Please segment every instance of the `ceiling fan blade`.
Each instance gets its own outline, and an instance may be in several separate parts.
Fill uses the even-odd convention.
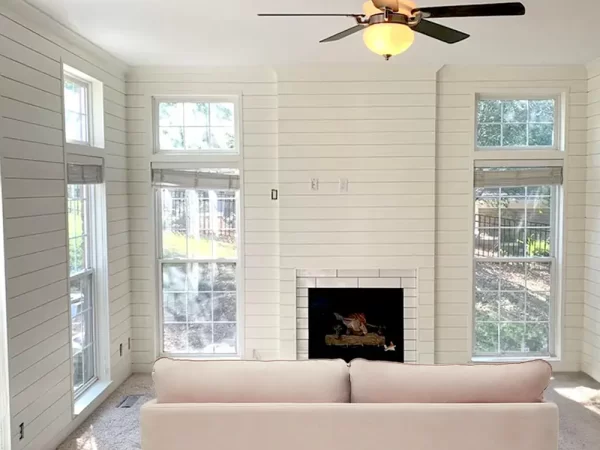
[[[513,16],[524,15],[526,11],[525,6],[519,2],[513,2],[509,3],[483,4],[448,6],[432,7],[416,8],[413,13],[420,11],[428,18],[468,17],[480,16]]]
[[[361,14],[323,14],[315,13],[317,14],[305,13],[259,13],[258,16],[261,17],[354,17],[354,18],[364,16]]]
[[[329,37],[320,41],[320,43],[324,43],[336,41],[340,40],[346,37],[356,33],[364,29],[365,25],[357,25],[355,26],[350,28]]]
[[[416,25],[410,27],[415,31],[447,43],[452,44],[459,42],[471,36],[462,32],[436,23],[426,20],[422,20]]]

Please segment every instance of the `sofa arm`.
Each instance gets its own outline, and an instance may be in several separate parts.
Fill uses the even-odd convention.
[[[225,450],[255,449],[266,450],[322,450],[364,450],[374,448],[385,448],[394,450],[558,450],[558,411],[556,405],[549,403],[521,404],[245,404],[161,404],[151,401],[141,408],[142,450],[196,450],[202,448]]]

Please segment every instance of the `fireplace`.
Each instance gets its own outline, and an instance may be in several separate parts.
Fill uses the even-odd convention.
[[[349,361],[355,358],[404,362],[404,293],[402,288],[309,288],[308,293],[308,355],[310,359],[339,358]]]

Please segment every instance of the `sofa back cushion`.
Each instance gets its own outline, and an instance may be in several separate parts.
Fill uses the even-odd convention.
[[[389,362],[380,362],[357,359],[350,363],[351,393],[351,402],[360,403],[524,403],[539,402],[543,400],[543,393],[549,383],[551,375],[551,365],[541,360],[520,363],[506,364],[461,365],[413,365]]]
[[[347,363],[342,360],[276,361],[201,361],[179,360],[163,358],[155,362],[153,376],[158,403],[348,403],[350,398],[349,372]]]

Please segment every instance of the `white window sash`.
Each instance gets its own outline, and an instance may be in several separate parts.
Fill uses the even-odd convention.
[[[65,70],[64,77],[65,82],[70,82],[84,89],[85,95],[84,99],[85,103],[83,112],[76,112],[85,117],[85,129],[87,140],[82,141],[71,139],[67,139],[67,142],[80,145],[88,146],[92,146],[92,135],[93,131],[92,124],[93,117],[92,116],[92,88],[91,83],[76,76]],[[65,121],[66,119],[66,107],[65,109]],[[63,85],[63,92],[65,88]]]
[[[158,336],[161,356],[186,357],[202,358],[206,359],[223,358],[232,358],[239,357],[242,353],[241,343],[242,323],[240,303],[241,294],[240,287],[242,278],[239,254],[240,229],[239,216],[240,207],[239,200],[239,190],[236,190],[236,214],[237,256],[234,258],[182,258],[178,257],[168,258],[164,257],[162,253],[163,247],[162,239],[163,231],[162,225],[163,219],[163,208],[161,190],[160,186],[155,186],[156,216],[156,223],[157,267],[156,265],[158,284],[158,311],[159,325]],[[236,321],[227,323],[236,323],[236,353],[172,353],[164,351],[164,325],[165,325],[164,314],[163,266],[167,264],[188,264],[199,263],[217,264],[222,263],[231,264],[235,264],[236,270]],[[185,189],[210,190],[215,190],[214,188],[208,189],[190,187]],[[189,221],[189,216],[186,215],[186,221]]]
[[[153,111],[154,121],[153,125],[154,149],[154,153],[162,153],[171,155],[184,154],[188,155],[192,154],[211,155],[239,155],[241,152],[241,127],[240,123],[241,111],[241,93],[237,94],[219,95],[183,96],[153,97]],[[183,149],[162,148],[160,144],[160,128],[165,128],[160,126],[160,103],[205,103],[209,104],[220,103],[229,103],[234,105],[233,120],[234,143],[233,148],[214,148],[212,147],[204,149],[186,149],[185,138],[187,128],[194,128],[194,126],[188,126],[184,123],[180,126],[183,130]],[[217,126],[211,126],[210,121],[205,128],[210,131],[211,129],[220,128]]]
[[[544,257],[532,257],[528,256],[520,257],[482,256],[473,256],[473,321],[473,327],[472,334],[473,338],[472,353],[473,357],[486,357],[493,358],[514,357],[518,358],[527,357],[550,357],[556,355],[557,345],[556,339],[559,316],[559,304],[561,296],[559,290],[558,275],[558,256],[560,237],[560,232],[559,228],[560,220],[557,220],[557,215],[560,210],[559,204],[560,184],[554,184],[551,192],[550,231],[551,235],[550,250],[550,256]],[[476,352],[476,327],[477,321],[474,313],[476,305],[475,290],[477,281],[475,267],[478,262],[506,263],[511,262],[536,263],[550,263],[550,290],[548,352]],[[562,178],[562,166],[549,168],[552,169],[559,169]],[[523,186],[535,186],[535,184],[523,184]],[[499,186],[476,186],[494,188]],[[521,321],[506,321],[513,323],[518,323]],[[496,323],[502,323],[499,319]]]
[[[523,95],[517,95],[518,91],[511,94],[495,94],[491,95],[485,94],[477,94],[475,100],[477,106],[481,100],[483,101],[497,100],[500,101],[519,101],[554,100],[553,144],[550,146],[490,146],[492,147],[479,146],[477,142],[477,132],[479,125],[476,115],[475,120],[475,150],[479,153],[507,151],[513,151],[517,153],[531,151],[537,152],[550,151],[560,151],[562,146],[561,141],[562,129],[561,131],[562,121],[562,114],[563,95],[556,92],[550,93],[541,93],[538,95],[532,95],[528,92],[524,92]],[[502,133],[504,123],[498,122],[502,124],[501,131]],[[528,121],[524,124],[534,123]],[[531,92],[531,89],[526,90]]]

